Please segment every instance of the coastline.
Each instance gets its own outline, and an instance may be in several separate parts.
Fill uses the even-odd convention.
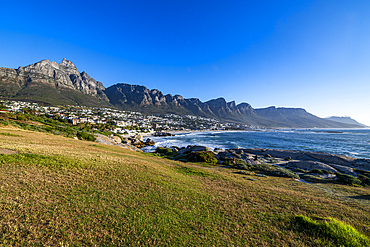
[[[340,131],[327,129],[315,129],[311,130],[303,129],[271,129],[258,131],[242,130],[214,131],[206,131],[202,130],[192,131],[176,131],[170,132],[176,136],[162,137],[155,137],[150,134],[144,137],[152,139],[156,142],[155,147],[173,147],[171,146],[183,147],[189,145],[196,145],[207,146],[212,149],[217,148],[227,149],[234,148],[262,148],[288,150],[297,150],[309,152],[322,152],[348,156],[356,158],[370,158],[370,152],[369,148],[370,140],[370,129],[341,129]]]

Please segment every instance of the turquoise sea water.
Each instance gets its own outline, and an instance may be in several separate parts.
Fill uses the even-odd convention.
[[[176,146],[181,147],[189,145],[200,145],[207,146],[211,148],[259,148],[282,149],[292,150],[315,151],[351,156],[357,158],[370,158],[370,129],[314,129],[308,130],[298,129],[296,130],[282,130],[260,131],[241,131],[219,132],[206,132],[184,133],[178,134],[172,137],[155,137],[151,138],[156,142],[155,146],[168,146],[166,147]],[[145,150],[150,151],[150,148]]]

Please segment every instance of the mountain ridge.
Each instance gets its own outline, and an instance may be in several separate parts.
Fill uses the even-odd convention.
[[[348,124],[353,124],[361,126],[365,128],[369,128],[369,126],[363,124],[358,122],[358,121],[355,120],[350,117],[346,116],[338,117],[340,116],[333,116],[329,117],[324,118],[331,121],[332,121]]]
[[[249,104],[244,102],[237,105],[235,101],[228,102],[222,97],[203,102],[196,98],[190,98],[186,99],[180,95],[163,94],[159,89],[149,89],[144,86],[118,83],[105,88],[103,83],[92,78],[84,71],[80,73],[75,65],[70,61],[64,58],[60,64],[53,61],[45,60],[17,69],[0,68],[0,94],[2,98],[7,99],[33,101],[42,102],[46,104],[71,104],[93,106],[115,107],[122,110],[140,111],[144,113],[157,114],[172,113],[180,115],[187,114],[220,119],[226,121],[258,126],[273,127],[308,128],[346,128],[363,127],[356,124],[342,123],[320,118],[301,108],[283,108],[271,107],[255,109]]]

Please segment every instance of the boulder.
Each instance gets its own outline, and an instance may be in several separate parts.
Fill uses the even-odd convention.
[[[186,147],[187,148],[181,149],[177,152],[180,154],[195,152],[204,151],[212,151],[211,149],[205,146],[190,145]]]
[[[315,152],[307,152],[306,154],[310,157],[322,162],[329,164],[347,165],[351,165],[354,160],[356,159],[348,156],[332,154]]]
[[[112,138],[115,143],[121,143],[122,142],[121,138],[117,136],[113,136]]]
[[[142,141],[143,141],[143,136],[142,136],[139,134],[136,135],[131,138],[136,139]]]
[[[224,152],[220,152],[215,155],[219,158],[218,159],[222,160],[231,159],[235,158],[235,156],[229,152],[225,151]]]
[[[340,172],[346,174],[354,176],[356,176],[356,174],[354,170],[353,169],[353,168],[345,166],[334,164],[330,164],[330,166],[331,166]]]
[[[155,142],[149,138],[145,141],[145,145],[150,146],[154,146],[155,144]]]
[[[314,161],[315,159],[307,155],[308,152],[299,151],[295,150],[287,150],[271,149],[253,148],[251,149],[243,149],[244,152],[253,154],[258,155],[268,156],[269,155],[272,157],[284,159],[304,160],[310,160]]]
[[[355,168],[370,171],[370,159],[357,159],[353,161],[352,164]]]
[[[166,132],[158,132],[154,133],[154,136],[175,136],[173,134]]]
[[[125,143],[131,144],[131,140],[128,138],[122,138],[122,142]]]
[[[317,169],[324,170],[335,173],[337,170],[331,166],[327,164],[321,162],[311,161],[289,161],[291,162],[287,163],[287,167],[292,168],[298,168],[306,170],[310,170]]]
[[[117,144],[117,146],[121,146],[120,147],[128,149],[132,151],[138,151],[142,152],[143,151],[138,148],[132,145],[128,144],[120,143],[121,144]]]
[[[139,140],[137,140],[130,145],[132,145],[138,148],[142,148],[146,146],[145,143]]]

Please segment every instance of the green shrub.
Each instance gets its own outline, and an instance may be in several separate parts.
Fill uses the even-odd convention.
[[[174,151],[170,148],[157,147],[156,150],[157,153],[159,153],[167,155],[171,155],[173,152]]]
[[[226,165],[231,166],[236,169],[249,170],[251,169],[252,165],[248,164],[247,162],[241,159],[235,159],[235,164],[233,163],[233,159],[229,158],[225,158],[223,164]]]
[[[77,135],[78,139],[83,140],[91,141],[95,141],[96,138],[95,137],[93,134],[90,134],[86,132],[78,132]]]
[[[196,152],[193,152],[188,155],[188,159],[191,161],[199,162],[203,162],[215,164],[218,163],[218,160],[215,155],[212,151],[200,151]]]
[[[355,247],[360,246],[370,246],[370,240],[351,226],[345,223],[335,219],[329,217],[327,218],[310,218],[306,216],[298,215],[293,220],[294,228],[302,233],[310,235],[318,239],[317,243],[323,244],[327,246],[351,246]]]
[[[213,163],[213,164],[218,163],[218,160],[213,152],[209,151],[206,151],[202,152],[198,152],[197,155],[198,153],[198,158],[200,162]]]
[[[325,173],[322,171],[324,170],[318,169],[314,169],[310,171],[310,173],[321,174]]]
[[[8,126],[9,122],[5,120],[0,120],[0,125],[4,126]]]
[[[297,172],[306,173],[307,171],[303,169],[299,168],[292,168],[291,170],[295,172]]]
[[[359,179],[353,176],[346,174],[339,173],[335,173],[336,177],[337,177],[337,181],[343,184],[352,185],[358,184],[356,185],[358,185],[362,183]]]

